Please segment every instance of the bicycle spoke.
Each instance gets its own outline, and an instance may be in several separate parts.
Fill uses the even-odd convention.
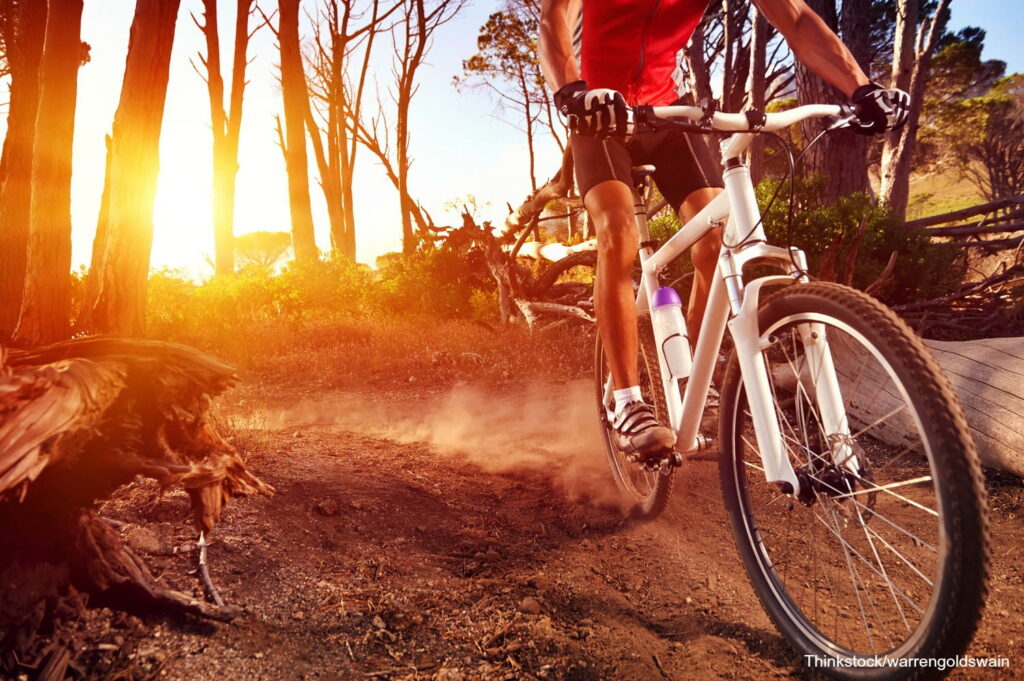
[[[873,492],[882,491],[935,517],[939,518],[939,513],[907,497],[891,491],[890,487],[906,484],[920,482],[920,480],[911,481],[906,483],[895,483],[885,486],[879,486],[858,476],[857,479],[862,484],[873,486],[862,492]]]
[[[838,494],[834,498],[838,499],[845,498],[862,494],[871,493],[882,490],[890,490],[898,487],[932,481],[932,476],[923,476],[903,481],[890,483],[883,485],[875,485],[869,488]],[[863,479],[858,478],[858,482]],[[867,484],[874,484],[869,482]]]
[[[885,579],[884,575],[875,568],[873,564],[859,552],[836,530],[831,527],[816,513],[815,514],[836,537],[845,548],[856,557],[876,575]],[[894,587],[895,592],[904,598],[911,607],[915,609],[919,614],[923,614],[923,609],[898,587]]]
[[[912,631],[902,607],[896,597],[895,588],[890,578],[873,540],[856,505],[854,507],[859,521],[872,552],[878,565],[878,568],[889,589],[900,616],[908,632]]]
[[[817,513],[813,513],[835,536],[839,541],[844,553],[845,562],[852,578],[852,582],[854,586],[854,592],[861,615],[868,641],[873,653],[877,652],[874,645],[863,604],[857,585],[863,583],[858,574],[850,558],[851,548],[839,532],[831,527]]]
[[[919,570],[917,566],[893,546],[880,534],[865,523],[864,528],[873,535],[887,548],[899,558],[905,564],[909,567],[926,583],[930,586],[934,585],[932,581],[924,573]]]
[[[878,425],[883,421],[888,419],[905,410],[907,405],[905,403],[899,407],[886,414],[851,436],[854,440],[855,439]]]

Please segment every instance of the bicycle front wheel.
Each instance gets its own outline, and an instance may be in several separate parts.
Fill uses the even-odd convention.
[[[889,310],[865,294],[835,284],[815,283],[788,287],[767,300],[760,310],[759,328],[775,414],[801,489],[796,498],[765,480],[745,390],[735,355],[731,358],[720,397],[721,485],[739,551],[753,586],[773,622],[801,655],[803,662],[825,676],[842,679],[902,679],[931,677],[944,672],[926,658],[948,658],[963,652],[974,633],[985,601],[989,560],[987,507],[980,468],[963,414],[940,368],[914,333]]]

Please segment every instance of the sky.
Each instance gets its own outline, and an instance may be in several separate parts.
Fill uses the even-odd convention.
[[[482,91],[456,91],[451,82],[463,60],[475,52],[477,31],[499,2],[475,0],[456,19],[439,29],[423,70],[411,115],[411,192],[430,212],[438,224],[453,224],[458,218],[447,205],[475,196],[484,218],[500,223],[507,212],[506,202],[516,206],[529,192],[528,157],[523,134],[500,119],[492,101]],[[190,64],[205,47],[202,36],[188,15],[201,15],[201,0],[182,0],[172,57],[160,153],[160,174],[154,216],[153,266],[184,269],[201,278],[211,273],[206,261],[213,249],[210,200],[211,146],[209,103],[205,84]],[[91,61],[79,71],[72,195],[73,265],[88,264],[102,190],[105,143],[118,102],[134,5],[131,0],[85,0],[81,38],[92,45]],[[288,231],[287,185],[282,155],[276,143],[273,117],[283,109],[276,71],[277,57],[273,34],[264,28],[252,40],[241,137],[235,231]],[[356,180],[357,259],[370,265],[383,253],[401,249],[401,226],[396,193],[369,152],[360,149]],[[985,57],[1006,60],[1008,72],[1024,71],[1024,53],[1016,33],[1024,22],[1024,3],[995,0],[953,0],[951,30],[974,24],[987,30]],[[326,208],[311,165],[311,185],[318,246],[329,248]],[[560,157],[553,143],[537,147],[539,181],[555,172]],[[220,0],[224,61],[229,64],[234,0]],[[381,68],[382,88],[388,73]],[[264,7],[273,7],[273,0],[263,0]]]

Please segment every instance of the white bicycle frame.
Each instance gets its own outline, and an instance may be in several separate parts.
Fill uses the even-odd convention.
[[[637,298],[637,311],[650,310],[650,302],[659,286],[658,273],[714,227],[724,225],[723,243],[693,358],[691,371],[682,395],[662,353],[657,353],[670,425],[677,437],[676,449],[684,454],[700,449],[699,428],[714,369],[727,325],[734,342],[765,475],[768,482],[781,484],[783,490],[797,496],[800,488],[773,405],[771,385],[763,354],[772,341],[761,337],[758,324],[758,304],[763,286],[805,282],[806,256],[799,248],[784,249],[767,244],[749,170],[739,159],[753,138],[747,115],[715,113],[711,121],[716,130],[737,131],[721,143],[725,191],[708,204],[657,250],[640,248],[642,272]],[[850,431],[843,400],[823,324],[806,322],[797,326],[805,349],[809,372],[819,379],[814,388],[822,428],[836,444],[835,461],[858,473],[858,464],[848,443]],[[766,116],[762,130],[777,131],[806,119],[842,115],[839,105],[809,105]],[[787,274],[760,277],[744,283],[743,268],[754,260],[776,262]],[[706,112],[694,106],[654,107],[656,117],[702,120]],[[651,240],[641,195],[633,189],[641,244]],[[609,377],[606,399],[613,387]]]

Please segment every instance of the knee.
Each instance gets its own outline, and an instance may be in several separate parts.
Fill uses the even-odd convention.
[[[638,230],[634,217],[631,212],[612,211],[595,218],[595,225],[597,234],[599,258],[605,262],[625,263],[631,266],[638,250],[639,242]]]
[[[715,228],[709,232],[692,246],[691,252],[691,256],[693,264],[696,269],[703,270],[709,269],[716,266],[722,243],[721,229]]]

